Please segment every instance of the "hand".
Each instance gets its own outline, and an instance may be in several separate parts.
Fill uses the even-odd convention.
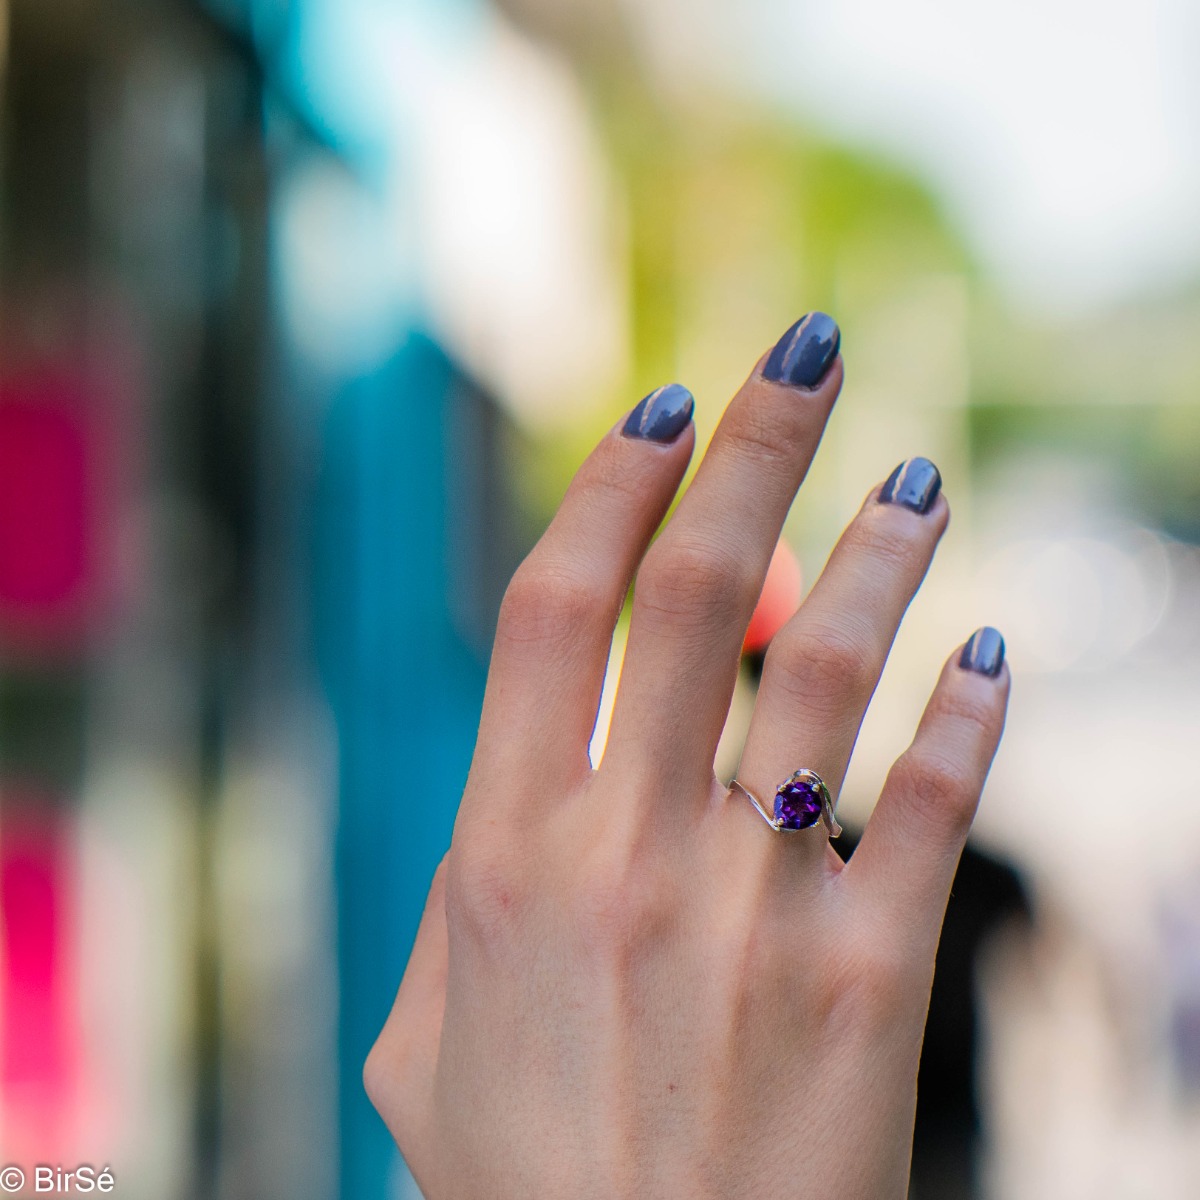
[[[807,470],[843,380],[836,325],[815,313],[791,328],[730,403],[700,469],[661,536],[647,548],[681,480],[694,444],[690,395],[676,384],[652,394],[602,441],[577,475],[548,531],[514,577],[502,607],[476,753],[448,855],[435,876],[421,928],[392,1013],[366,1065],[366,1086],[429,1200],[787,1198],[902,1200],[907,1190],[918,1062],[939,931],[952,877],[1002,730],[1009,683],[999,634],[982,629],[947,663],[911,748],[896,762],[854,857],[844,866],[821,827],[773,833],[745,796],[714,779],[712,762],[732,694],[743,635],[790,503]],[[738,778],[770,807],[776,785],[801,766],[819,772],[835,797],[892,641],[949,519],[936,468],[915,458],[869,495],[803,606],[772,643]],[[636,569],[630,637],[604,760],[592,771],[587,754],[613,628]]]

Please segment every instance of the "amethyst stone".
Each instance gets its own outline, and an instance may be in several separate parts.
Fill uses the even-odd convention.
[[[782,784],[776,791],[774,813],[780,828],[791,830],[805,829],[814,825],[821,819],[823,794],[821,784],[800,771]]]

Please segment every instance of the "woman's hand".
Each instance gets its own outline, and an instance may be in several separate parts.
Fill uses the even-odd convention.
[[[410,964],[366,1071],[367,1088],[430,1200],[800,1197],[871,1200],[906,1196],[918,1062],[939,931],[952,877],[1002,728],[1009,683],[999,634],[981,630],[946,665],[912,746],[895,765],[853,860],[843,866],[821,826],[774,833],[744,795],[715,780],[712,765],[733,689],[742,639],[788,508],[807,470],[843,380],[836,325],[814,313],[787,332],[730,403],[700,469],[661,536],[647,549],[684,473],[694,442],[690,394],[674,385],[649,395],[583,464],[550,528],[513,579],[502,608],[476,754],[448,855],[436,875]],[[738,779],[770,808],[776,786],[800,767],[819,772],[835,797],[901,617],[924,576],[949,516],[935,467],[915,458],[869,495],[803,606],[772,643]],[[632,625],[605,757],[593,771],[587,755],[614,625],[636,570]]]

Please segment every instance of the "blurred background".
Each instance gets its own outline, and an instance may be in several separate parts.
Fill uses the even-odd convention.
[[[720,768],[733,770],[766,638],[808,586],[861,497],[903,457],[924,453],[940,464],[955,519],[869,716],[840,812],[859,829],[949,650],[985,621],[1006,632],[1015,684],[1011,724],[951,906],[922,1075],[913,1200],[1171,1200],[1200,1195],[1200,229],[1200,7],[1189,0],[1021,0],[995,7],[881,0],[640,0],[0,0],[0,1159],[111,1168],[120,1196],[348,1200],[418,1195],[360,1087],[361,1062],[389,1007],[468,767],[495,611],[509,573],[546,523],[583,453],[644,392],[676,378],[696,392],[701,442],[753,362],[799,314],[822,307],[842,324],[848,385],[795,513],[746,655]]]

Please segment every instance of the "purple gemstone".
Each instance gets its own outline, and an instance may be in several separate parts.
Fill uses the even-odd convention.
[[[820,786],[814,782],[792,778],[780,786],[776,793],[774,811],[776,819],[784,829],[797,830],[811,827],[819,821],[822,811],[822,796]]]

